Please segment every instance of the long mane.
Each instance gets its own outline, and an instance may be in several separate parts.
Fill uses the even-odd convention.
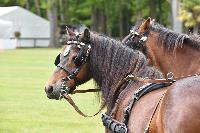
[[[162,74],[155,69],[147,66],[147,61],[145,56],[140,52],[136,50],[133,50],[123,45],[121,42],[102,35],[91,33],[90,38],[92,49],[91,48],[90,59],[90,72],[92,76],[96,82],[97,86],[101,89],[102,93],[104,99],[107,104],[112,104],[111,102],[116,98],[114,94],[118,90],[115,90],[116,84],[126,76],[127,74],[132,73],[135,75],[143,77],[160,78],[162,77]]]
[[[166,28],[163,26],[157,23],[155,23],[151,26],[150,31],[153,31],[159,33],[159,35],[157,41],[157,45],[164,46],[165,49],[170,52],[170,51],[174,51],[177,48],[179,48],[183,46],[183,45],[187,45],[199,50],[200,50],[200,36],[191,34],[189,35],[181,33],[178,33]]]

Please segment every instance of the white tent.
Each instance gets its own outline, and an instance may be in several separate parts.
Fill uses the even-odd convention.
[[[11,40],[10,37],[12,33],[13,25],[13,23],[9,21],[1,20],[0,21],[0,30],[1,28],[0,32],[1,30],[0,35],[0,49],[12,49],[16,48],[16,40]]]
[[[50,34],[50,26],[49,21],[48,21],[33,13],[21,7],[15,6],[11,7],[0,7],[0,19],[9,22],[12,28],[10,30],[9,26],[4,25],[7,32],[7,31],[9,28],[9,37],[7,36],[9,38],[14,40],[16,39],[15,35],[16,31],[20,33],[20,37],[18,41],[17,42],[17,46],[22,47],[28,47],[41,46],[45,47],[48,46],[49,42]],[[6,31],[1,29],[0,32],[0,38],[5,32]],[[6,27],[8,28],[7,30]]]

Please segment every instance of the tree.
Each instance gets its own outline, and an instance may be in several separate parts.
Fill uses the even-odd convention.
[[[60,20],[60,23],[67,23],[68,21],[68,0],[59,0],[59,8],[57,9],[61,9],[59,11]]]
[[[183,21],[185,26],[188,27],[192,27],[193,29],[193,33],[196,33],[197,34],[199,29],[200,21],[200,1],[198,0],[180,0],[181,4],[180,11],[180,17],[179,15],[180,20],[182,20]]]
[[[149,17],[150,17],[156,20],[156,22],[158,22],[165,26],[168,26],[170,24],[168,19],[169,13],[169,7],[170,9],[169,3],[165,0],[135,0],[131,2],[128,3],[132,3],[131,9],[132,11],[132,15],[131,19],[132,23],[134,23],[139,20],[148,18]]]
[[[179,11],[178,13],[180,6],[180,4],[178,0],[169,0],[170,8],[170,16],[172,25],[172,29],[177,32],[182,32],[182,22],[177,18],[179,14]]]
[[[93,30],[98,32],[105,33],[110,36],[117,37],[122,37],[127,34],[130,28],[130,25],[133,25],[139,19],[144,19],[150,16],[150,17],[155,18],[157,22],[165,25],[165,26],[169,24],[168,19],[169,6],[166,0],[18,0],[14,1],[6,0],[1,0],[0,3],[1,6],[11,6],[15,5],[22,6],[39,15],[45,18],[49,19],[51,26],[51,43],[50,47],[55,47],[56,45],[55,38],[55,34],[57,25],[64,24],[80,25],[81,24],[85,25]]]
[[[34,0],[35,5],[37,14],[40,16],[41,16],[40,5],[39,1],[38,0]]]
[[[106,33],[106,23],[105,8],[105,0],[100,0],[102,1],[94,1],[91,3],[90,4],[92,5],[91,8],[92,6],[91,11],[91,29],[98,32],[105,33]]]
[[[57,7],[56,0],[48,0],[48,5],[47,10],[48,16],[50,23],[50,42],[49,47],[56,47],[57,42],[56,41],[56,37],[57,21]]]
[[[30,10],[30,5],[29,0],[17,0],[17,3],[22,6],[26,8],[28,10]]]

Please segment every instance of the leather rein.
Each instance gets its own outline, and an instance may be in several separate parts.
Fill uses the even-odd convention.
[[[105,106],[105,104],[101,106],[99,110],[93,115],[87,115],[81,111],[70,96],[69,94],[83,93],[92,92],[97,92],[101,91],[98,89],[94,89],[80,90],[76,90],[72,91],[71,88],[67,87],[66,85],[67,81],[73,80],[76,82],[77,82],[77,78],[76,77],[79,72],[81,68],[86,62],[90,53],[91,46],[89,45],[88,44],[88,48],[85,56],[83,57],[82,57],[80,65],[72,72],[71,73],[61,65],[59,64],[55,65],[58,67],[62,69],[68,73],[70,73],[70,75],[62,79],[62,82],[60,94],[60,99],[65,98],[75,110],[77,113],[84,117],[91,117],[95,116],[101,112]],[[116,87],[118,90],[126,81],[130,80],[133,80],[138,81],[144,83],[164,83],[162,82],[169,83],[174,82],[179,79],[175,79],[174,80],[172,72],[167,75],[167,79],[153,79],[137,77],[130,74],[128,75],[119,82]],[[83,43],[78,41],[68,41],[67,43],[68,45],[73,44],[84,46],[87,45]],[[113,110],[112,112],[114,113]],[[182,78],[184,78],[183,76]],[[144,40],[145,42],[145,39]]]
[[[114,116],[116,110],[118,105],[119,97],[117,100],[110,114],[111,115],[104,114],[102,115],[102,119],[104,126],[105,126],[113,131],[117,133],[125,133],[129,132],[128,129],[127,125],[129,118],[130,112],[135,102],[141,97],[147,93],[153,90],[160,88],[168,86],[174,82],[178,80],[187,77],[174,78],[172,73],[171,72],[167,74],[167,78],[165,79],[154,79],[138,77],[131,74],[129,74],[120,81],[118,83],[115,87],[116,87],[116,90],[120,89],[122,85],[128,81],[132,80],[141,82],[149,85],[144,86],[144,88],[139,88],[134,94],[134,98],[129,101],[129,105],[125,108],[124,113],[124,118],[122,123],[116,120],[112,119],[112,116]],[[91,49],[91,48],[90,44],[85,45],[87,44],[77,41],[68,41],[67,43],[68,45],[72,44],[76,44],[77,45],[81,48],[83,46],[87,46],[87,51],[85,55],[81,57],[81,62],[73,72],[71,72],[61,65],[60,64],[56,65],[58,67],[70,74],[70,75],[62,79],[62,82],[60,94],[60,99],[64,98],[67,100],[77,113],[84,117],[91,117],[95,116],[101,112],[104,108],[105,104],[102,105],[97,112],[93,115],[88,115],[82,112],[78,107],[70,96],[69,94],[83,93],[92,92],[98,92],[101,90],[99,89],[76,90],[70,90],[72,89],[66,86],[67,81],[74,80],[76,85],[77,80],[78,82],[77,76],[81,68],[86,62],[89,56]],[[163,94],[155,108],[152,114],[145,130],[145,133],[149,131],[150,125],[160,102],[164,96],[164,94]],[[139,43],[144,45],[147,39],[146,35],[145,37],[141,37],[140,41]],[[132,32],[132,38],[140,35],[136,32]],[[190,75],[186,77],[197,76],[198,76],[198,74],[194,74],[196,75]],[[161,85],[156,87],[156,84],[160,84]],[[164,86],[163,85],[164,82]]]
[[[80,57],[80,62],[77,68],[72,72],[71,72],[59,63],[55,65],[62,69],[67,73],[69,73],[69,76],[62,78],[62,82],[60,94],[60,98],[59,99],[65,98],[75,110],[77,113],[84,117],[92,117],[97,115],[103,109],[105,105],[102,105],[99,110],[98,112],[93,115],[88,115],[82,112],[78,107],[70,96],[69,94],[83,93],[92,92],[97,92],[101,91],[98,89],[94,89],[80,90],[73,90],[67,86],[66,85],[67,81],[74,80],[76,85],[76,82],[78,82],[77,76],[81,68],[86,62],[89,56],[91,47],[90,45],[87,45],[87,48],[86,55],[85,55],[82,57]],[[68,45],[75,44],[79,47],[85,46],[87,44],[77,41],[68,41],[67,43]],[[64,53],[64,57],[66,56]]]

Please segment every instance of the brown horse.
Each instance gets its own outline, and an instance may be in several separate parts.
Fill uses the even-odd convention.
[[[200,73],[200,36],[194,35],[188,35],[174,32],[166,28],[155,22],[149,18],[148,19],[136,25],[132,30],[131,28],[131,33],[122,40],[123,43],[134,49],[138,49],[140,50],[145,54],[146,54],[150,62],[149,63],[154,66],[166,75],[168,74],[166,73],[172,72],[173,73],[175,77],[179,77],[184,76],[198,74]]]
[[[139,77],[162,78],[162,74],[154,68],[147,66],[147,61],[144,55],[140,52],[136,50],[132,50],[122,45],[122,43],[101,35],[91,33],[86,29],[83,34],[77,40],[69,41],[67,45],[63,49],[59,57],[60,60],[56,63],[58,67],[54,72],[52,77],[49,80],[46,86],[46,93],[49,98],[58,99],[63,87],[62,79],[78,68],[80,68],[78,73],[76,73],[76,80],[74,80],[65,82],[67,87],[73,88],[77,85],[85,82],[92,78],[96,81],[96,84],[102,92],[102,98],[106,105],[108,115],[114,112],[112,119],[115,119],[106,129],[106,133],[112,133],[111,129],[115,131],[115,127],[112,123],[118,122],[122,123],[124,118],[123,110],[127,107],[132,99],[134,93],[140,88],[146,86],[143,82],[135,81],[128,81],[118,88],[118,83],[124,79],[129,73]],[[200,128],[200,98],[199,100],[200,92],[199,88],[200,84],[200,77],[190,77],[182,79],[163,89],[155,90],[138,99],[131,109],[128,119],[127,126],[129,133],[137,133],[144,132],[146,125],[148,128],[148,132],[161,133],[163,132],[168,133],[194,133],[199,132]]]

